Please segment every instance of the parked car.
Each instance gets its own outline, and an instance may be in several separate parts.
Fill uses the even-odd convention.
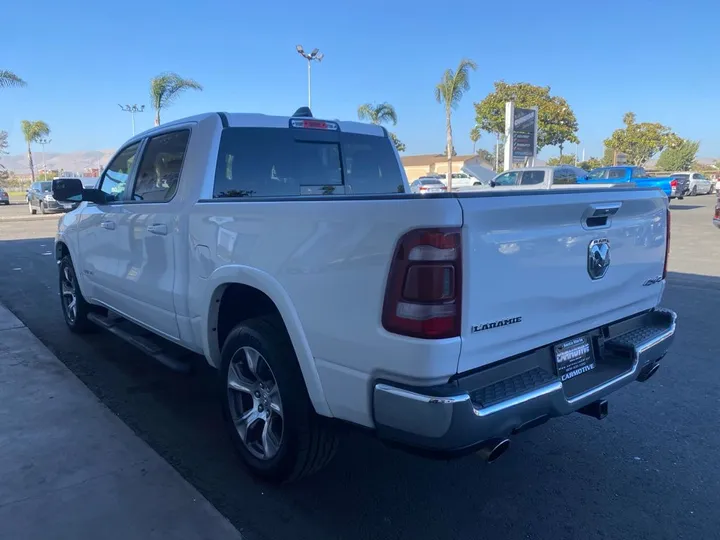
[[[681,175],[689,179],[688,190],[688,194],[692,196],[709,194],[713,192],[714,184],[701,173],[691,171],[689,172],[682,172],[673,174],[673,177],[677,177]]]
[[[80,179],[57,179],[53,190],[57,201],[85,201],[59,220],[55,248],[61,306],[68,329],[79,333],[99,325],[173,369],[186,370],[197,352],[218,370],[218,390],[227,429],[245,465],[256,474],[272,480],[292,480],[320,469],[333,455],[340,421],[361,426],[386,441],[434,455],[451,456],[478,451],[490,462],[508,449],[509,436],[575,410],[599,419],[607,415],[607,395],[634,380],[644,381],[655,374],[675,334],[675,313],[659,308],[667,267],[669,214],[667,197],[653,189],[559,189],[540,196],[522,192],[452,193],[427,197],[412,195],[392,140],[381,126],[314,119],[305,107],[291,117],[243,114],[209,113],[167,123],[137,135],[121,146],[103,173],[97,189],[83,189]]]
[[[9,205],[10,203],[9,199],[9,195],[6,190],[1,187],[0,188],[0,204]]]
[[[673,174],[670,181],[671,189],[671,194],[670,199],[676,198],[682,200],[685,196],[689,194],[690,188],[689,189],[690,184],[689,175],[687,174]]]
[[[588,172],[580,168],[571,166],[544,166],[540,167],[529,167],[513,169],[498,175],[490,182],[490,187],[511,187],[516,186],[525,189],[549,189],[555,185],[564,185],[577,184],[579,179],[584,178]]]
[[[65,212],[74,209],[79,204],[75,202],[64,202],[60,203],[55,200],[52,193],[53,181],[41,181],[33,183],[27,193],[28,208],[31,214],[37,214],[38,210],[42,214],[58,212]]]
[[[668,177],[661,177],[657,178],[649,176],[643,167],[629,166],[613,166],[593,169],[580,183],[603,183],[609,181],[613,183],[632,183],[639,187],[649,187],[661,189],[668,198],[674,197],[671,183],[674,178]]]
[[[453,182],[453,192],[468,186],[472,186],[475,181],[476,180],[465,172],[461,171],[452,173]],[[447,188],[447,173],[436,173],[427,176],[437,177]]]
[[[716,227],[720,228],[720,190],[718,193],[718,197],[716,201],[715,210],[713,219],[713,223]]]
[[[414,181],[410,185],[410,189],[412,193],[426,194],[431,193],[439,193],[447,191],[447,187],[440,179],[432,177],[421,177]]]

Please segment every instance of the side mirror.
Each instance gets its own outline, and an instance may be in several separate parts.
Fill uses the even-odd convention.
[[[81,179],[75,178],[62,178],[53,180],[52,190],[54,200],[62,202],[77,202],[86,201],[98,204],[103,204],[107,203],[107,198],[105,193],[97,189],[84,189]]]
[[[52,185],[53,198],[57,201],[66,202],[78,202],[82,201],[83,191],[82,181],[77,178],[62,178],[53,180]]]
[[[494,188],[497,185],[495,181],[493,180],[491,180],[490,183],[490,187]]]

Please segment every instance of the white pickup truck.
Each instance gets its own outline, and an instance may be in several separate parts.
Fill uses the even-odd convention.
[[[338,421],[367,428],[384,441],[433,456],[453,456],[476,450],[492,461],[507,449],[509,436],[575,410],[601,419],[608,413],[604,397],[631,381],[649,379],[670,346],[675,330],[676,314],[658,307],[665,285],[669,225],[668,200],[659,190],[616,189],[410,194],[400,161],[386,130],[375,125],[313,119],[306,108],[291,117],[210,113],[165,124],[129,139],[111,160],[95,189],[84,189],[77,179],[54,181],[55,199],[83,203],[60,219],[56,242],[60,296],[67,326],[77,333],[102,326],[174,369],[185,370],[199,353],[218,370],[219,390],[229,431],[247,467],[266,478],[285,482],[313,472],[329,461],[336,447]]]

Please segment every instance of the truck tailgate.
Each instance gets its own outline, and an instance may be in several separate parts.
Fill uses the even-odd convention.
[[[663,273],[666,247],[667,199],[659,190],[616,189],[498,193],[470,193],[457,195],[463,210],[462,348],[457,372],[464,372],[565,339],[656,306],[664,288]],[[606,222],[592,216],[615,211]],[[603,262],[608,254],[610,261],[602,276]]]

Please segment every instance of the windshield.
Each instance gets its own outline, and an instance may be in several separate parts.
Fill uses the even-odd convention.
[[[588,173],[587,178],[592,179],[599,179],[603,178],[606,171],[606,169],[594,169]]]
[[[43,192],[48,192],[52,190],[52,182],[41,182],[39,186],[39,190]]]

